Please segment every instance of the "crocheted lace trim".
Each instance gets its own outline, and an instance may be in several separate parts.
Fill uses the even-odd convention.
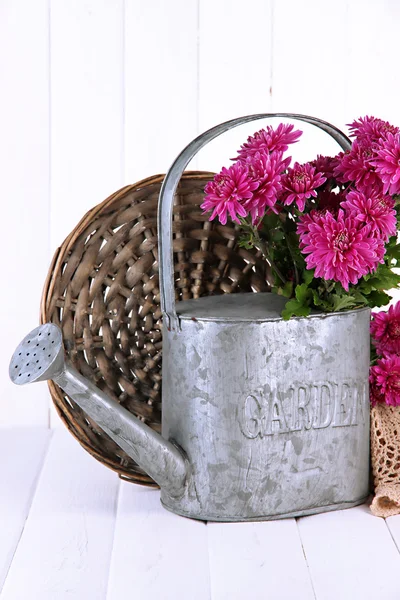
[[[371,510],[374,515],[384,517],[400,514],[400,446],[399,442],[400,426],[400,407],[394,407],[386,405],[377,405],[371,409],[371,458],[375,492],[375,496],[371,505]]]

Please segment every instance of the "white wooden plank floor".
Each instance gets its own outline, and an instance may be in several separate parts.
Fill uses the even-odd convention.
[[[124,598],[143,600],[264,600],[400,600],[400,516],[384,520],[372,516],[367,506],[304,518],[260,523],[206,524],[176,516],[160,508],[158,492],[119,481],[117,476],[92,459],[65,430],[0,430],[0,600],[117,600]]]

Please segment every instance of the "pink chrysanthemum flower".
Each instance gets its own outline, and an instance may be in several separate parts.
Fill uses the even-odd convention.
[[[347,194],[345,201],[341,203],[341,207],[356,220],[366,224],[370,223],[372,227],[371,230],[372,234],[382,237],[385,243],[391,236],[395,235],[397,230],[397,221],[396,212],[394,209],[394,200],[389,196],[378,195],[373,192],[367,194],[353,190]]]
[[[317,155],[317,159],[310,162],[311,166],[315,167],[316,171],[322,174],[327,179],[332,179],[334,176],[334,169],[338,166],[339,162],[338,157],[332,157]]]
[[[246,160],[248,156],[252,156],[258,153],[283,152],[287,150],[290,144],[297,142],[303,131],[297,130],[293,131],[294,127],[292,124],[284,124],[280,123],[275,131],[271,125],[257,132],[252,136],[248,137],[247,142],[242,145],[238,153],[237,159]]]
[[[370,230],[370,225],[362,225],[351,217],[345,215],[343,210],[339,210],[337,219],[328,210],[324,213],[316,212],[311,217],[301,217],[299,226],[297,230],[300,236],[300,248],[303,254],[308,254],[305,260],[308,269],[315,268],[315,276],[340,282],[345,290],[349,290],[349,283],[355,285],[362,276],[377,269],[378,263],[382,263],[385,250],[382,239],[372,237]]]
[[[379,354],[394,353],[400,354],[400,302],[397,302],[395,306],[390,306],[388,311],[382,311],[372,314],[373,320],[372,318],[370,329],[374,344],[376,347]]]
[[[300,237],[300,239],[305,236],[309,235],[310,231],[310,226],[313,224],[318,224],[321,216],[325,211],[311,210],[310,212],[302,215],[299,220],[297,226],[297,233]]]
[[[253,193],[252,197],[245,203],[245,208],[251,214],[253,225],[262,218],[268,208],[277,213],[275,206],[278,193],[282,190],[281,175],[287,168],[290,162],[290,158],[282,159],[282,152],[274,152],[270,154],[258,153],[248,157],[245,164],[248,167],[249,175],[253,181],[257,183],[257,187]]]
[[[383,189],[384,193],[389,192],[391,195],[400,193],[400,134],[393,135],[392,133],[388,133],[387,138],[376,152],[377,158],[371,163],[376,167],[376,171],[383,183]]]
[[[371,188],[379,192],[382,188],[382,183],[381,179],[376,172],[372,161],[376,158],[376,154],[370,145],[365,142],[355,140],[352,145],[352,149],[342,155],[337,166],[334,169],[334,175],[337,180],[342,183],[350,181],[354,182],[359,190],[363,190]]]
[[[369,383],[369,388],[370,400],[372,407],[380,403],[385,403],[385,397],[382,391],[382,388],[378,384],[376,380],[376,372],[372,371],[373,367],[370,368]]]
[[[384,401],[387,405],[400,406],[400,357],[394,354],[390,354],[378,360],[377,365],[370,368],[370,375],[369,379],[371,387],[372,394],[370,394],[372,404]]]
[[[227,168],[223,167],[220,173],[216,175],[212,181],[208,182],[205,188],[205,199],[201,206],[204,212],[213,210],[210,221],[218,216],[220,223],[226,225],[228,213],[233,221],[240,223],[238,216],[245,217],[249,213],[244,204],[253,196],[253,191],[258,187],[258,183],[254,182],[249,176],[247,165],[238,162]]]
[[[399,132],[398,128],[383,120],[370,116],[365,116],[348,125],[351,132],[350,135],[357,138],[359,140],[364,140],[371,144],[379,142],[384,138],[386,138],[389,133],[395,134]]]
[[[326,182],[326,178],[320,173],[316,172],[316,169],[308,163],[301,165],[296,162],[293,168],[289,169],[287,174],[283,176],[282,180],[283,188],[283,194],[281,199],[285,205],[291,205],[294,201],[300,211],[304,211],[306,200],[317,195],[316,189]]]

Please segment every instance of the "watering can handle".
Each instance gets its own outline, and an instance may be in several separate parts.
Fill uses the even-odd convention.
[[[351,148],[351,143],[348,137],[337,128],[327,122],[310,116],[287,113],[266,113],[245,116],[227,121],[208,130],[189,143],[176,158],[166,175],[161,188],[159,200],[158,213],[159,257],[160,285],[161,307],[166,324],[169,330],[179,331],[179,322],[176,311],[175,302],[174,275],[174,264],[172,244],[172,226],[173,204],[175,193],[183,172],[188,164],[201,148],[209,142],[223,133],[238,126],[249,122],[267,118],[282,117],[301,121],[311,124],[328,133],[341,147],[345,152]]]

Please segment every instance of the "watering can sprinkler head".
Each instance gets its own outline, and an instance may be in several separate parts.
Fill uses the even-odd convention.
[[[54,324],[48,323],[38,327],[28,334],[15,350],[10,363],[9,372],[11,380],[16,384],[20,385],[51,379],[72,398],[92,420],[96,423],[137,463],[152,477],[169,496],[178,497],[184,494],[189,471],[189,464],[182,452],[174,443],[166,440],[95,386],[92,382],[81,375],[65,357],[61,330]]]
[[[65,368],[64,350],[61,331],[55,324],[48,323],[38,327],[29,333],[18,346],[13,355],[10,363],[9,372],[10,377],[14,384],[20,385],[52,379],[59,375]]]

